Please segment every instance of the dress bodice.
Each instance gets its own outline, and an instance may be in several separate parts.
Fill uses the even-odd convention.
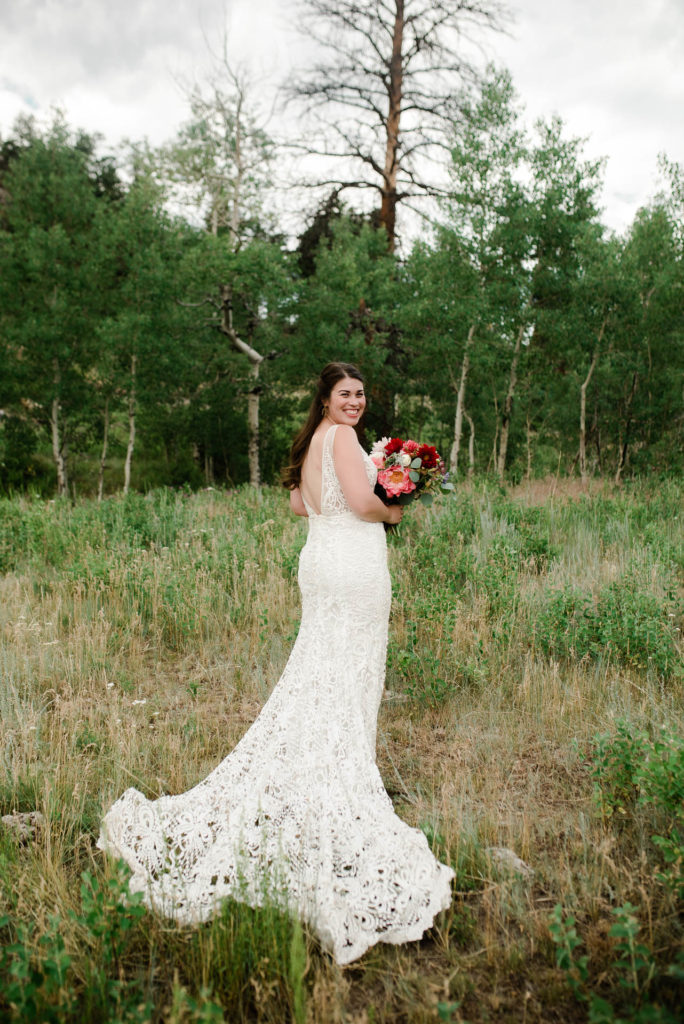
[[[335,436],[338,424],[334,424],[328,431],[323,438],[320,508],[319,514],[303,499],[309,518],[324,518],[346,514],[354,515],[345,497],[335,470],[333,450]],[[370,486],[374,488],[377,478],[377,469],[367,453],[362,449],[365,469]]]

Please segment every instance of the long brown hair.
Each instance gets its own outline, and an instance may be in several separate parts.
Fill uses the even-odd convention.
[[[319,376],[315,394],[306,421],[293,440],[290,452],[290,463],[282,472],[282,483],[285,488],[292,490],[301,484],[301,469],[312,438],[325,413],[324,401],[329,398],[332,390],[339,381],[347,377],[357,380],[364,384],[364,378],[358,369],[352,364],[341,362],[331,362],[324,367]],[[360,440],[362,439],[361,426],[363,416],[355,428]]]

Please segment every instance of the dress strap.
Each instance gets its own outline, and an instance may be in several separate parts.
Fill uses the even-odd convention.
[[[334,438],[338,425],[339,424],[333,424],[328,430],[325,435],[323,445],[323,450],[328,453],[332,459],[332,447],[334,442]]]
[[[337,476],[334,463],[333,447],[334,439],[338,424],[334,424],[327,432],[323,440],[322,459],[321,504],[321,511],[328,515],[343,512],[349,511],[349,507],[342,492]]]

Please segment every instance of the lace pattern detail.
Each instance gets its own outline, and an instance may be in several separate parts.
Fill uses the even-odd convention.
[[[308,537],[300,557],[298,579],[303,599],[300,631],[284,671],[261,713],[236,747],[206,778],[186,793],[150,801],[134,788],[126,791],[105,816],[98,846],[126,860],[132,870],[131,890],[143,892],[146,903],[184,924],[207,920],[226,896],[257,905],[274,898],[308,921],[339,963],[349,963],[378,941],[397,943],[419,938],[439,911],[449,906],[452,870],[434,859],[424,835],[396,817],[375,763],[376,720],[383,688],[391,591],[383,524],[362,522],[348,507],[335,472],[333,455],[334,425],[324,439],[320,515],[309,513]],[[367,455],[364,459],[370,484],[375,482],[376,469]]]

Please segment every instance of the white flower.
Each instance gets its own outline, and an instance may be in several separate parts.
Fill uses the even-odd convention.
[[[147,703],[146,699],[140,699],[132,701],[132,706],[141,705],[143,705]]]
[[[410,455],[402,451],[399,456],[399,460],[400,464],[404,467],[408,467],[411,463],[412,459]]]
[[[384,457],[385,451],[385,447],[391,439],[387,437],[383,437],[374,443],[371,450],[371,454],[378,453],[382,454]]]

